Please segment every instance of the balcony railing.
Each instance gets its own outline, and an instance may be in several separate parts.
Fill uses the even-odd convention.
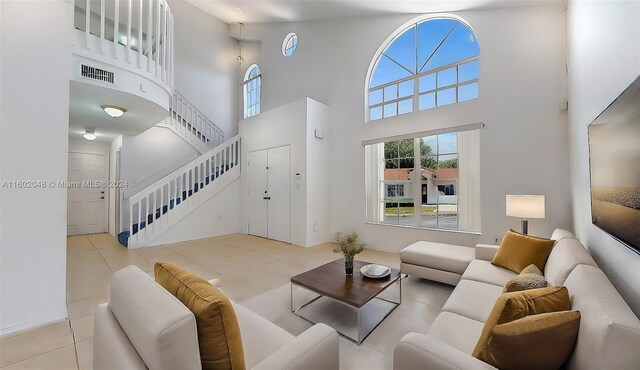
[[[165,0],[72,0],[75,33],[74,38],[74,46],[80,54],[102,62],[106,62],[134,72],[141,73],[169,90],[173,90],[174,30],[173,15]]]

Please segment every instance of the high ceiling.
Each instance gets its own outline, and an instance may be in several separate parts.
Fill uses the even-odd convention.
[[[565,3],[565,0],[432,0],[428,1],[412,0],[186,0],[190,3],[224,22],[231,24],[239,22],[252,23],[294,22],[331,19],[345,17],[371,16],[389,14],[412,14],[496,8],[532,6],[557,2]]]

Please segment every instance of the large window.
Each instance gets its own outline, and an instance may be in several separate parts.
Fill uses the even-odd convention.
[[[445,230],[480,232],[479,125],[469,125],[452,132],[415,134],[400,140],[383,141],[365,145],[366,161],[367,222]]]
[[[261,72],[258,66],[254,64],[255,65],[250,66],[245,75],[243,86],[244,98],[244,118],[252,117],[260,113],[261,101]]]
[[[465,24],[456,19],[435,18],[413,24],[404,30],[390,42],[377,58],[368,84],[368,110],[369,120],[375,120],[478,98],[479,64],[479,46],[472,30]]]

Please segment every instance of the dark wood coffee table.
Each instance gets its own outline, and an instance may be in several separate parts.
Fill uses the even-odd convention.
[[[361,274],[360,269],[369,262],[354,261],[353,276],[345,276],[344,259],[339,259],[295,276],[291,278],[291,309],[293,313],[312,323],[318,323],[305,316],[299,311],[304,307],[308,306],[320,299],[325,297],[350,307],[356,311],[357,318],[355,338],[334,327],[341,335],[359,344],[363,342],[373,330],[383,322],[386,317],[400,305],[402,296],[400,273],[399,269],[392,268],[389,276],[379,279],[369,278]],[[361,333],[361,310],[374,299],[388,302],[385,308],[375,310],[379,317],[375,320],[371,328],[364,333]],[[294,286],[302,287],[319,295],[296,308],[294,304]],[[394,284],[395,282],[399,283],[398,301],[378,297],[381,293]]]

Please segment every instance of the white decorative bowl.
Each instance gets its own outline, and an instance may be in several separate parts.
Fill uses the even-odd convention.
[[[390,275],[391,271],[390,267],[384,265],[374,264],[369,264],[362,267],[360,271],[365,276],[371,278],[382,278]]]

